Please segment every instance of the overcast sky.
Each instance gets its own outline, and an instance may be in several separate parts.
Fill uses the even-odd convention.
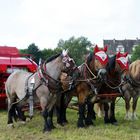
[[[66,40],[73,36],[78,37],[82,36],[86,37],[93,43],[99,44],[99,46],[103,46],[103,39],[136,39],[136,37],[140,38],[140,0],[0,0],[0,46],[6,45],[9,46],[15,46],[21,49],[27,48],[31,43],[35,43],[40,49],[49,48],[55,48],[60,38]]]

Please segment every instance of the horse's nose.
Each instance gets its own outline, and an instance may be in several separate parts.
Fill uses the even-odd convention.
[[[98,76],[101,80],[105,80],[106,79],[106,75],[107,73],[106,69],[100,69],[98,72]]]

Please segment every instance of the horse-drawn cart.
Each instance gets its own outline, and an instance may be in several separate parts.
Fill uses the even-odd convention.
[[[0,109],[6,109],[7,105],[6,106],[6,101],[5,86],[5,82],[9,75],[16,70],[22,69],[23,70],[31,72],[35,72],[37,68],[37,64],[35,62],[28,58],[28,59],[24,56],[30,56],[28,55],[21,55],[19,51],[16,47],[0,46]]]

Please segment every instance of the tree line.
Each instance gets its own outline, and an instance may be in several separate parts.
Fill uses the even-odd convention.
[[[56,48],[54,49],[46,49],[46,48],[42,50],[40,50],[38,46],[34,43],[30,44],[27,49],[20,49],[20,53],[23,54],[31,54],[33,60],[38,64],[40,58],[44,60],[48,59],[50,57],[55,54],[59,53],[64,49],[68,49],[69,53],[69,54],[75,61],[77,65],[79,65],[84,62],[85,56],[85,55],[89,53],[89,52],[92,48],[92,44],[88,39],[88,38],[82,36],[77,38],[75,38],[74,36],[72,37],[67,40],[60,39],[58,43]]]
[[[55,54],[60,53],[63,49],[67,49],[69,50],[69,54],[75,61],[77,65],[79,65],[83,63],[87,54],[91,51],[93,51],[93,49],[91,41],[88,40],[88,38],[82,36],[77,38],[76,38],[73,36],[66,40],[60,39],[58,43],[56,48],[54,49],[48,49],[44,48],[43,50],[40,50],[38,46],[34,43],[30,44],[27,48],[28,49],[20,49],[20,53],[23,54],[31,54],[33,60],[38,64],[40,58],[44,60],[48,59],[50,57]],[[140,45],[138,45],[134,50],[132,53],[131,61],[135,61],[136,59],[140,59]]]

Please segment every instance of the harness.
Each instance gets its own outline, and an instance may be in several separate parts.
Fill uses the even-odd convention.
[[[140,83],[134,80],[131,76],[132,75],[129,75],[128,82],[134,87],[139,87],[140,85]]]

